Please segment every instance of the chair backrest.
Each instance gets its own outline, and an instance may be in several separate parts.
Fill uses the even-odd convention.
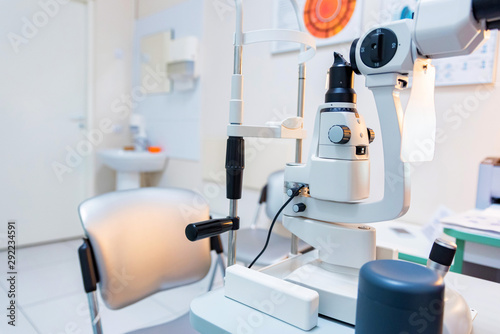
[[[267,190],[265,211],[268,218],[272,220],[284,203],[284,170],[280,170],[273,173],[268,177],[267,186]],[[282,222],[282,215],[281,213],[277,220],[277,224]]]
[[[99,285],[104,302],[110,309],[118,309],[129,305],[157,292],[195,282],[206,276],[211,266],[210,247],[208,239],[193,243],[187,240],[184,233],[185,227],[190,223],[209,219],[209,207],[202,197],[189,190],[157,188],[141,188],[132,190],[114,192],[98,196],[85,201],[79,207],[79,213],[82,224],[92,247],[96,262],[100,281]]]

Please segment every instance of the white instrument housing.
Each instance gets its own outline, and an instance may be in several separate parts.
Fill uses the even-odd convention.
[[[472,10],[471,0],[420,0],[415,14],[415,19],[414,40],[420,54],[429,58],[442,58],[461,55],[466,55],[471,53],[485,40],[487,32],[484,29],[483,24],[475,20]]]
[[[329,201],[344,202],[350,202],[364,199],[369,197],[370,173],[368,132],[363,118],[357,113],[355,104],[349,103],[324,103],[318,108],[315,131],[311,150],[312,156],[307,164],[289,164],[285,169],[285,180],[297,184],[307,184],[309,189],[309,195],[313,198]],[[329,137],[330,129],[335,126],[344,126],[350,129],[350,138],[348,142],[343,144],[337,144],[332,142]],[[341,111],[345,109],[350,111]]]

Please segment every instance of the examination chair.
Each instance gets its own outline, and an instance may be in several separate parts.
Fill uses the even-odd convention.
[[[265,202],[265,213],[271,223],[276,214],[283,204],[284,188],[284,170],[273,172],[268,178],[267,183],[262,189],[254,220],[249,228],[242,228],[238,230],[238,241],[236,255],[236,260],[247,265],[250,264],[259,253],[264,245],[268,234],[268,228],[259,227],[256,225]],[[280,215],[275,224],[267,249],[255,264],[260,267],[267,266],[277,262],[286,258],[290,255],[291,245],[291,237],[280,235],[274,231],[281,228],[285,233],[289,233],[282,225],[282,215]],[[299,239],[298,251],[302,253],[313,248]],[[227,251],[227,238],[222,238],[223,246]]]
[[[141,188],[137,189],[109,193],[86,200],[79,207],[79,214],[86,236],[79,250],[79,255],[84,287],[87,294],[94,334],[103,333],[96,292],[97,283],[105,304],[111,309],[120,309],[143,299],[157,292],[182,286],[196,282],[204,278],[209,273],[211,265],[211,249],[218,253],[217,263],[213,267],[208,290],[211,289],[216,272],[217,264],[221,264],[222,274],[224,275],[222,247],[220,239],[214,238],[192,243],[185,238],[184,231],[188,223],[209,219],[209,207],[202,197],[189,190],[157,188]],[[188,313],[172,321],[158,326],[140,330],[140,333],[198,333],[190,327]]]

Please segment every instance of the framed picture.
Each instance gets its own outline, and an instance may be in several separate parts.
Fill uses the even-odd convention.
[[[356,37],[357,39],[361,33],[362,21],[362,6],[363,0],[296,0],[301,8],[300,19],[303,21],[307,31],[316,38],[316,42],[318,47],[353,41]],[[274,27],[278,29],[289,29],[298,30],[297,18],[292,6],[288,0],[275,0],[274,15]],[[296,43],[274,42],[272,49],[272,53],[281,53],[299,49]]]

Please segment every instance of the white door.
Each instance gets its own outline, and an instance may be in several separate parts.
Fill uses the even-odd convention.
[[[87,75],[87,20],[86,3],[79,1],[56,0],[50,1],[28,0],[0,1],[0,139],[0,238],[0,248],[4,248],[8,220],[17,220],[17,229],[18,246],[76,237],[82,234],[77,211],[78,204],[85,198],[85,158],[80,161],[74,157],[69,166],[65,161],[69,151],[75,150],[84,137],[82,133],[85,127]]]

